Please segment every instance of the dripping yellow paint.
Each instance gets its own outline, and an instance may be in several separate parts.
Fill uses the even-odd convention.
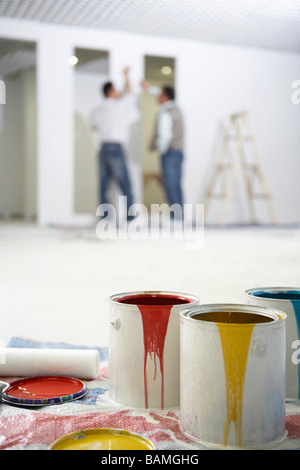
[[[243,391],[248,354],[253,328],[254,324],[237,324],[219,323],[218,327],[220,335],[223,352],[226,386],[226,397],[227,415],[224,424],[224,445],[227,446],[231,423],[233,423],[235,429],[236,443],[238,446],[242,446],[242,424],[243,402]]]
[[[231,423],[234,425],[236,441],[236,445],[242,447],[242,424],[243,402],[243,392],[248,354],[251,338],[254,326],[258,323],[267,323],[275,320],[272,318],[258,314],[235,311],[230,312],[216,311],[195,315],[193,318],[205,321],[215,322],[218,327],[222,346],[225,372],[226,400],[226,417],[224,423],[224,446],[227,446]]]

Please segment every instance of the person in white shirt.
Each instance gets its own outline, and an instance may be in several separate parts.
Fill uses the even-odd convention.
[[[155,87],[143,80],[141,86],[151,94],[158,97],[158,101],[160,105],[159,111],[153,137],[150,146],[150,150],[158,150],[161,156],[162,174],[162,179],[166,194],[167,199],[170,205],[178,204],[183,208],[183,199],[181,186],[181,182],[183,155],[183,125],[181,113],[175,102],[175,95],[173,87],[165,86],[162,88]]]
[[[123,193],[127,198],[127,217],[129,221],[128,211],[133,202],[130,179],[126,161],[125,146],[128,140],[129,126],[131,124],[135,106],[135,99],[132,93],[129,78],[129,68],[124,69],[125,85],[125,89],[124,93],[118,92],[112,82],[105,83],[102,88],[104,99],[100,106],[92,113],[91,120],[91,126],[93,130],[99,131],[101,143],[99,154],[100,180],[100,203],[104,204],[108,203],[107,193],[110,182],[113,180],[117,183]]]

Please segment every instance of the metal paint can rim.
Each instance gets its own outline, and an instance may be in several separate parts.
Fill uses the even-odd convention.
[[[253,288],[245,290],[245,295],[248,297],[258,299],[268,300],[273,302],[288,302],[292,301],[295,302],[299,301],[300,303],[300,287],[256,287],[258,288]],[[288,292],[294,292],[298,294],[299,295],[299,299],[280,298],[264,296],[265,295],[255,295],[258,293],[269,294],[267,293],[273,294],[286,293]]]
[[[244,323],[246,325],[255,325],[259,324],[261,328],[262,327],[270,327],[270,324],[278,324],[278,322],[286,321],[287,314],[283,311],[266,307],[256,306],[245,304],[227,303],[221,304],[203,304],[187,307],[181,310],[180,315],[181,319],[190,321],[198,324],[213,325],[220,323],[221,322],[205,321],[207,320],[195,319],[193,318],[194,316],[202,313],[219,312],[225,312],[229,310],[237,312],[249,313],[251,314],[253,313],[270,318],[275,321],[271,322],[263,322],[259,323],[255,322],[251,323]],[[231,327],[235,325],[241,326],[244,324],[242,323],[227,323]]]
[[[80,439],[84,438],[87,434],[99,433],[99,435],[103,433],[108,433],[115,434],[121,437],[124,436],[128,436],[141,439],[148,447],[147,449],[145,448],[144,450],[155,450],[155,446],[154,446],[153,442],[144,436],[138,433],[134,433],[125,429],[105,428],[86,428],[88,429],[78,430],[64,435],[57,439],[49,445],[50,450],[64,450],[62,449],[54,449],[68,439],[74,438],[74,440]]]
[[[188,299],[193,301],[188,303],[190,305],[194,304],[195,302],[199,302],[199,297],[193,294],[183,293],[184,292],[166,291],[151,290],[147,291],[131,291],[120,293],[114,294],[109,297],[109,301],[120,306],[120,305],[125,308],[127,307],[131,307],[139,304],[128,304],[117,301],[122,298],[135,297],[144,295],[163,296],[167,297],[167,296],[179,298],[182,298],[183,302],[182,304],[176,304],[176,306],[181,306],[187,305],[187,303],[184,299]],[[169,304],[172,305],[174,304]]]

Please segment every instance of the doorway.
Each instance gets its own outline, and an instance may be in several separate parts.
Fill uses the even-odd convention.
[[[149,211],[151,208],[151,204],[161,204],[166,202],[164,191],[161,181],[161,166],[159,153],[149,150],[149,146],[154,131],[159,105],[156,97],[148,93],[144,93],[142,101],[142,157],[143,191],[143,195],[144,203]],[[144,74],[145,80],[158,87],[167,86],[171,86],[175,88],[175,59],[170,57],[163,57],[146,55],[144,63]]]
[[[108,80],[109,70],[109,51],[80,48],[75,48],[74,52],[74,56],[70,58],[70,65],[74,65],[74,212],[77,213],[95,214],[99,202],[98,175],[98,161],[99,137],[97,133],[93,132],[90,125],[91,115],[94,110],[100,103],[102,99],[102,85]]]
[[[33,221],[37,218],[37,104],[36,81],[36,44],[32,42],[0,38],[0,77],[5,93],[5,103],[0,105],[0,219],[19,219]]]

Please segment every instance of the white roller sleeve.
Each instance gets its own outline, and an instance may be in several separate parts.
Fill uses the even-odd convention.
[[[95,350],[69,349],[41,349],[19,348],[1,348],[0,367],[0,377],[23,377],[45,375],[62,375],[69,376],[81,379],[94,379],[98,377],[100,362],[99,352]]]

